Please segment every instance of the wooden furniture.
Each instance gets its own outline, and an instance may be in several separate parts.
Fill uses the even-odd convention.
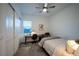
[[[25,44],[26,44],[28,39],[31,39],[31,36],[25,36]]]
[[[43,34],[34,34],[31,36],[32,35],[26,36],[25,37],[25,44],[28,42],[35,42],[33,41],[38,42],[43,38],[45,37],[49,37],[50,35],[51,34],[47,32]],[[33,36],[34,35],[36,36]]]
[[[32,43],[36,42],[40,39],[38,39],[38,35],[35,34],[31,36],[25,36],[25,45],[27,42]]]

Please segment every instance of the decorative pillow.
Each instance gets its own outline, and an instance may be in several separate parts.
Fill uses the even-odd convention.
[[[72,54],[76,51],[78,47],[77,43],[73,40],[68,40],[67,43],[67,52],[71,54]]]
[[[67,43],[67,52],[71,54],[75,53],[73,52],[75,51],[71,48],[73,47],[70,47]]]
[[[76,51],[75,50],[74,55],[79,56],[79,46]]]

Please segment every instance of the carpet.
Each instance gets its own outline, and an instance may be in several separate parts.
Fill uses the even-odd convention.
[[[28,44],[21,44],[16,53],[16,54],[13,55],[16,56],[47,56],[47,53],[37,44],[39,43],[32,43],[34,44],[30,43],[26,43]]]

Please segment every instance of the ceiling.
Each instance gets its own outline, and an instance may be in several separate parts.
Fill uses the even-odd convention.
[[[38,9],[35,7],[43,7],[43,3],[16,3],[15,5],[21,13],[23,15],[40,15],[44,16],[42,15],[47,16],[53,15],[62,10],[72,4],[66,3],[49,3],[50,7],[51,6],[55,5],[57,7],[48,9],[48,13],[43,13],[39,12],[43,10],[42,9]]]

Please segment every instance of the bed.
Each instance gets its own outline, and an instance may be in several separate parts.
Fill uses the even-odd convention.
[[[39,42],[40,47],[43,47],[50,56],[73,56],[73,54],[71,54],[67,53],[66,48],[66,44],[67,40],[61,39],[54,39],[51,37],[47,37],[49,38],[45,38]]]

